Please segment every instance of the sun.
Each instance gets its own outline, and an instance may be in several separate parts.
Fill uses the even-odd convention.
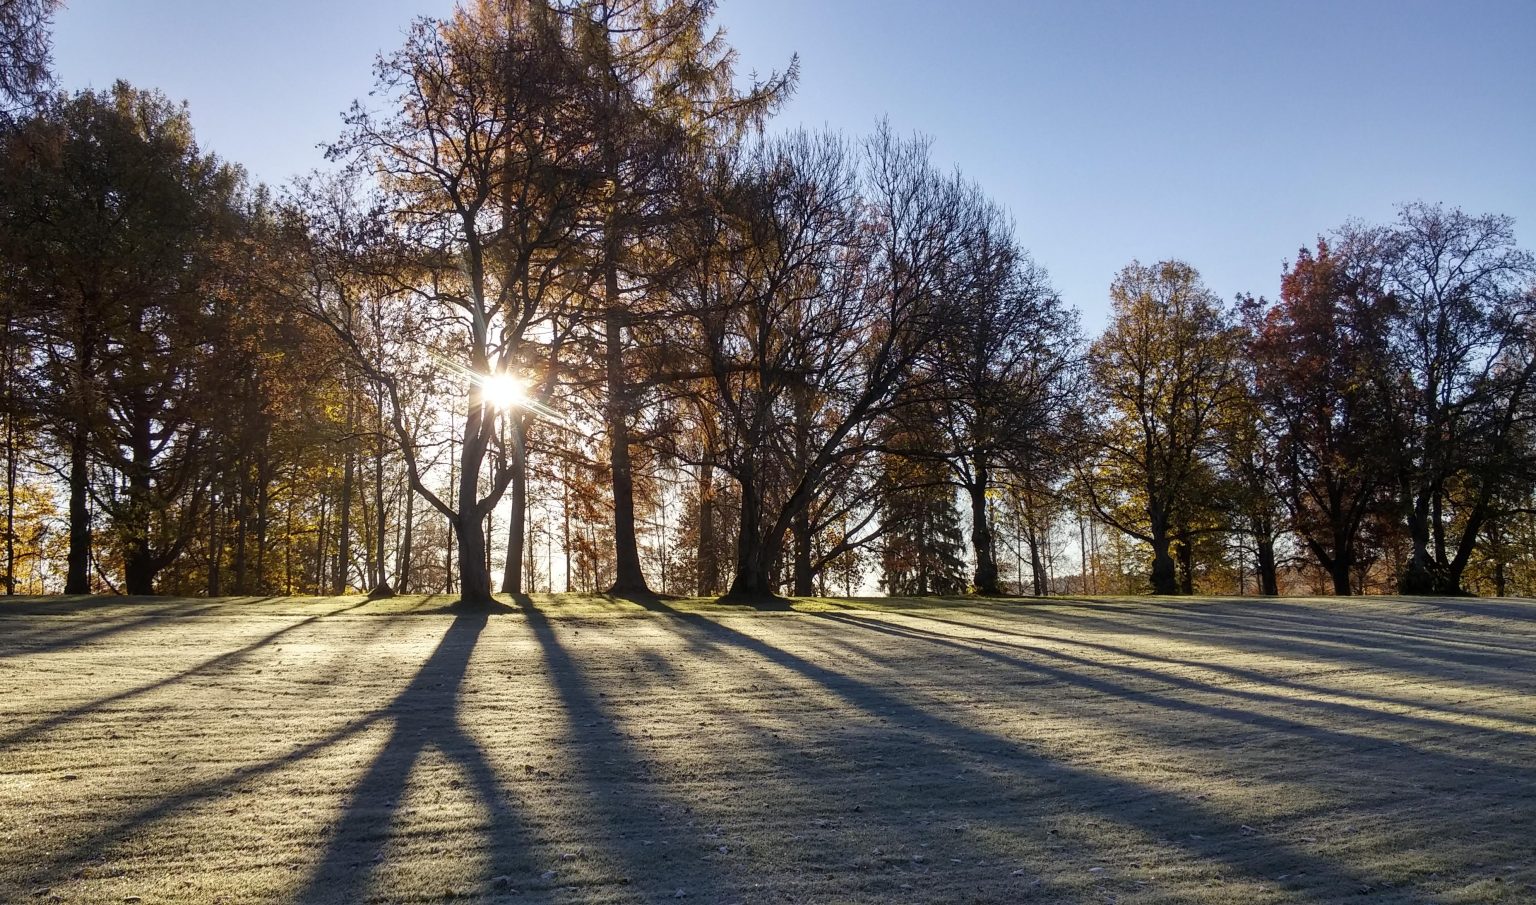
[[[482,399],[486,404],[499,409],[511,409],[525,406],[529,401],[527,380],[505,372],[484,378],[481,382]]]

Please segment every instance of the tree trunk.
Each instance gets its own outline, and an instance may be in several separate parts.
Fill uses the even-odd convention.
[[[986,465],[978,459],[975,465],[975,480],[967,489],[969,494],[972,526],[971,532],[976,561],[974,580],[975,593],[986,596],[997,596],[1002,593],[995,553],[995,544],[988,517],[986,493],[989,480]]]
[[[452,593],[454,586],[454,576],[453,563],[454,549],[458,534],[456,521],[449,517],[450,541],[444,545],[444,584],[443,593]],[[458,462],[455,450],[455,437],[450,433],[449,440],[449,463],[450,467],[449,488],[456,488]]]
[[[244,465],[243,460],[238,462],[238,472],[240,476],[237,480],[237,489],[234,508],[235,518],[235,534],[233,540],[234,553],[233,570],[233,594],[242,595],[247,594],[247,544],[248,522],[246,510],[247,497],[245,491]]]
[[[760,506],[753,474],[749,471],[743,474],[741,482],[741,511],[740,528],[737,540],[737,558],[735,574],[726,597],[750,601],[766,600],[776,596],[773,575],[776,556],[768,540],[762,537]]]
[[[491,591],[485,528],[479,508],[479,477],[485,450],[485,440],[482,436],[483,407],[472,405],[467,414],[459,461],[457,515],[453,522],[456,531],[459,558],[460,602],[477,606],[488,606],[494,602]]]
[[[743,550],[739,558],[735,577],[726,597],[748,601],[760,601],[770,599],[776,596],[772,578],[772,564],[756,550]]]
[[[1441,593],[1442,580],[1440,563],[1430,553],[1431,534],[1430,523],[1430,489],[1424,488],[1417,493],[1410,508],[1407,523],[1412,544],[1412,552],[1399,583],[1399,592],[1409,595],[1433,595]]]
[[[324,490],[322,485],[319,496],[315,553],[314,586],[314,593],[323,595],[327,583],[326,574],[327,523],[329,500],[328,493]]]
[[[1327,567],[1332,581],[1334,594],[1338,596],[1350,596],[1354,593],[1351,581],[1351,572],[1353,565],[1353,557],[1343,551],[1337,553]]]
[[[471,513],[468,517],[459,517],[455,521],[459,559],[460,600],[467,604],[488,606],[494,601],[491,595],[489,572],[485,565],[484,552],[486,548],[483,523]]]
[[[1153,595],[1176,595],[1178,591],[1175,562],[1170,554],[1171,541],[1165,532],[1155,532],[1152,540],[1153,556],[1150,579]]]
[[[610,307],[605,317],[606,365],[608,388],[607,424],[610,448],[611,486],[614,508],[615,579],[610,591],[614,593],[642,593],[648,590],[638,551],[632,467],[629,445],[627,385],[623,362],[623,316],[616,308]],[[616,271],[610,268],[610,298],[615,305],[617,296]]]
[[[1193,579],[1194,553],[1192,539],[1187,535],[1180,538],[1178,545],[1179,586],[1181,594],[1188,596],[1194,593]]]
[[[1039,534],[1032,522],[1026,525],[1026,544],[1029,550],[1033,596],[1038,597],[1045,597],[1048,592],[1048,579]]]
[[[1442,574],[1440,594],[1460,596],[1467,593],[1462,586],[1462,579],[1488,515],[1487,493],[1485,489],[1480,498],[1467,515],[1458,538],[1456,553],[1445,567]]]
[[[373,562],[372,587],[368,596],[373,599],[382,599],[395,596],[395,590],[391,587],[386,562],[388,533],[385,482],[385,428],[383,412],[384,401],[380,397],[376,401],[375,446],[373,459],[374,523],[372,531],[373,543],[369,557]]]
[[[267,454],[258,455],[257,468],[256,521],[255,533],[256,537],[254,586],[252,590],[257,593],[268,593],[271,586],[267,578],[267,558],[268,540],[271,524],[271,485],[273,480]]]
[[[1153,553],[1150,578],[1153,595],[1176,595],[1178,591],[1176,567],[1171,554],[1171,520],[1165,506],[1150,499],[1147,508],[1150,526],[1150,543]]]
[[[565,590],[568,594],[574,591],[574,579],[572,565],[571,519],[569,465],[562,464],[562,533],[565,579]]]
[[[6,596],[14,595],[16,590],[15,549],[15,495],[17,479],[17,457],[15,423],[16,412],[11,390],[11,385],[14,368],[10,360],[10,325],[8,321],[7,326],[7,353],[6,424],[6,569],[4,582]]]
[[[220,519],[220,503],[216,497],[209,505],[209,555],[207,585],[207,593],[209,597],[216,597],[221,595],[221,578]]]
[[[1278,596],[1278,573],[1273,538],[1267,535],[1256,535],[1256,542],[1257,561],[1256,566],[1257,576],[1261,595],[1268,596]]]
[[[91,551],[91,528],[88,505],[88,478],[87,441],[84,424],[77,424],[71,445],[69,489],[69,546],[64,594],[90,594],[89,568]]]
[[[345,593],[348,588],[352,555],[351,520],[353,488],[355,477],[355,456],[350,441],[345,455],[342,487],[338,507],[338,554],[333,582],[333,593],[339,595]]]
[[[635,517],[634,490],[629,441],[628,382],[624,367],[623,347],[625,322],[618,280],[618,258],[621,251],[620,238],[614,219],[610,214],[604,242],[605,340],[605,367],[608,396],[606,414],[610,451],[611,490],[614,510],[615,578],[610,591],[614,593],[644,592],[648,590],[639,557]]]
[[[513,453],[511,489],[512,495],[506,555],[500,592],[507,594],[523,594],[523,564],[525,543],[527,504],[527,475],[524,431],[520,418],[514,418],[512,433]]]
[[[793,595],[800,597],[814,596],[814,575],[812,557],[812,534],[808,512],[802,510],[794,516],[792,523],[793,553]]]
[[[381,400],[376,426],[376,449],[374,459],[374,536],[374,549],[372,557],[375,562],[376,580],[371,595],[377,598],[394,596],[394,590],[390,586],[386,564],[387,546],[387,513],[384,476],[385,468],[384,429]]]
[[[697,522],[698,543],[697,560],[698,566],[697,591],[702,597],[719,593],[719,566],[715,533],[715,505],[712,463],[707,460],[700,468],[699,489],[699,510]]]
[[[125,592],[130,595],[152,595],[154,591],[154,583],[158,570],[158,566],[146,540],[134,539],[128,542],[124,554],[124,566]]]
[[[414,508],[415,491],[408,484],[404,487],[402,496],[404,508],[403,529],[396,572],[396,589],[401,593],[409,593],[411,586],[411,564],[413,552]]]

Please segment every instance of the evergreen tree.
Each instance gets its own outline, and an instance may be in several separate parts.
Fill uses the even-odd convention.
[[[884,528],[880,554],[883,588],[893,596],[944,596],[964,593],[967,587],[967,564],[965,560],[965,536],[952,485],[942,462],[886,455],[879,490],[880,510]]]

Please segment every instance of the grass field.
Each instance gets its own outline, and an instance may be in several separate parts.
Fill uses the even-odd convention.
[[[600,598],[544,597],[486,617],[442,613],[446,598],[362,599],[32,599],[0,604],[0,901],[7,902],[980,902],[1536,902],[1536,602],[1477,600],[802,601],[793,612],[750,613],[698,601],[637,604]]]

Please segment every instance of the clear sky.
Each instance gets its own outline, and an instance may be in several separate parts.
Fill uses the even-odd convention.
[[[1103,325],[1108,283],[1125,262],[1180,257],[1195,265],[1218,294],[1275,294],[1282,263],[1301,245],[1350,218],[1388,221],[1397,203],[1422,199],[1515,216],[1522,246],[1536,249],[1536,1],[1310,0],[1117,0],[948,0],[721,0],[718,20],[741,55],[742,71],[781,68],[796,51],[802,62],[800,89],[778,123],[867,132],[882,114],[899,130],[930,134],[938,162],[956,165],[1014,212],[1021,238],[1093,331]],[[188,101],[203,146],[244,165],[259,179],[277,185],[321,162],[316,145],[337,134],[341,110],[370,89],[373,54],[396,45],[413,15],[445,13],[452,0],[69,0],[56,25],[55,63],[64,87],[103,87],[119,77]]]

